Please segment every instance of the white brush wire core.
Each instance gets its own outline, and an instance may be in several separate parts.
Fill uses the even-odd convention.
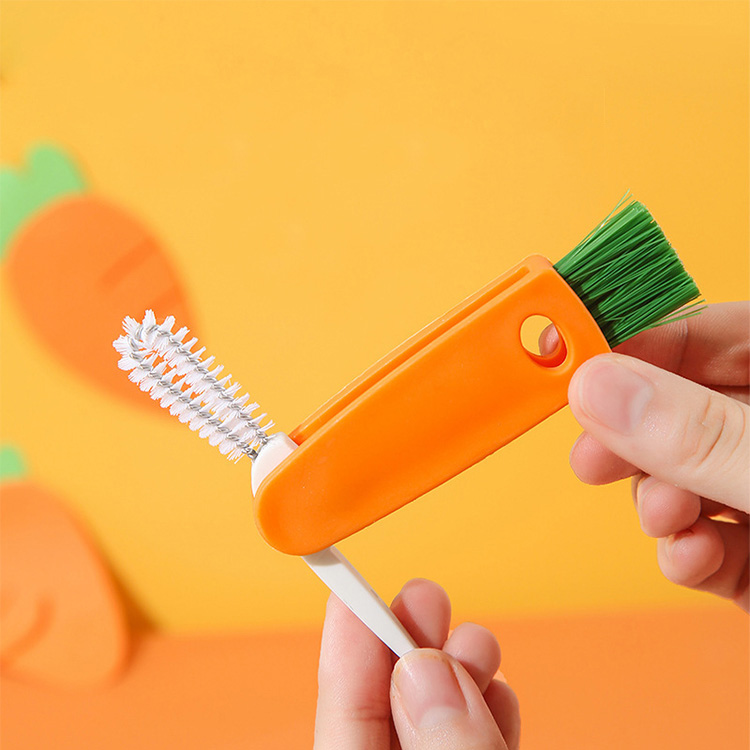
[[[248,403],[249,395],[235,396],[241,387],[238,383],[231,384],[231,375],[218,378],[224,367],[219,365],[211,369],[215,357],[201,358],[206,348],[191,352],[198,340],[194,338],[182,343],[189,331],[184,327],[172,334],[175,318],[169,315],[161,324],[157,324],[153,311],[147,310],[141,323],[128,316],[123,321],[124,333],[112,344],[121,356],[118,366],[129,373],[129,379],[189,427],[218,448],[222,454],[235,461],[245,455],[255,458],[258,448],[270,439],[266,432],[274,426],[272,421],[262,424],[267,415],[252,416],[259,407],[257,403]]]

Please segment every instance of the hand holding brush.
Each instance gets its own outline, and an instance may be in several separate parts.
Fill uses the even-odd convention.
[[[748,611],[748,513],[750,509],[750,408],[747,401],[750,378],[750,305],[744,301],[709,306],[702,315],[641,334],[618,348],[618,354],[602,355],[582,365],[573,378],[569,392],[570,407],[585,431],[571,450],[571,466],[582,481],[598,486],[632,476],[632,493],[644,533],[658,539],[657,556],[662,573],[673,582],[726,597]]]
[[[673,582],[731,599],[746,610],[748,606],[748,456],[750,329],[750,303],[738,302],[710,306],[699,316],[646,332],[619,346],[617,354],[601,354],[583,365],[574,376],[569,391],[570,408],[585,431],[571,451],[571,466],[581,480],[595,486],[633,477],[633,495],[644,533],[658,538],[658,562],[665,576]],[[395,671],[390,654],[365,626],[333,597],[329,602],[321,649],[315,750],[337,747],[415,750],[453,750],[470,746],[494,750],[518,750],[520,721],[517,699],[509,685],[494,675],[500,663],[500,648],[492,633],[477,625],[461,623],[448,638],[450,604],[444,590],[430,581],[409,581],[396,599],[392,608],[425,647],[404,656]],[[542,335],[541,350],[553,351],[558,343],[552,326]],[[391,716],[398,735],[398,745],[391,737]]]

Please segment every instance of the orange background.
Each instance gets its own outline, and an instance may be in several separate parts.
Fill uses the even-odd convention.
[[[399,341],[531,252],[558,259],[603,218],[628,188],[651,209],[709,301],[740,299],[748,295],[748,8],[745,2],[6,2],[2,2],[2,163],[19,167],[35,142],[55,142],[75,157],[93,191],[123,207],[154,233],[181,274],[204,343],[286,432]],[[127,589],[159,629],[169,632],[318,628],[326,593],[302,563],[268,549],[252,527],[248,463],[233,466],[182,426],[97,390],[38,341],[2,279],[2,439],[22,451],[35,481],[57,492],[86,523]],[[452,595],[456,620],[634,614],[652,608],[690,613],[729,606],[665,582],[656,566],[654,542],[641,535],[625,483],[609,488],[586,488],[571,474],[566,457],[578,429],[567,410],[451,482],[340,546],[385,599],[394,595],[407,578],[418,575],[437,579]]]
[[[157,235],[178,266],[199,320],[201,341],[287,431],[403,338],[532,251],[559,258],[608,212],[627,187],[651,208],[710,301],[743,298],[747,290],[747,11],[744,3],[210,3],[6,2],[3,7],[3,163],[19,164],[31,143],[53,140],[74,153],[94,190],[129,210]],[[89,523],[123,579],[159,625],[174,630],[318,623],[324,594],[304,566],[265,547],[250,521],[248,465],[233,466],[174,421],[158,419],[93,390],[41,348],[3,294],[3,439],[19,447],[39,480],[63,493]],[[567,467],[567,452],[578,431],[569,413],[562,413],[482,464],[341,546],[386,597],[412,575],[434,577],[452,593],[459,616],[585,609],[705,601],[662,580],[654,562],[654,543],[641,535],[625,487],[583,488]],[[28,410],[44,416],[44,440]]]

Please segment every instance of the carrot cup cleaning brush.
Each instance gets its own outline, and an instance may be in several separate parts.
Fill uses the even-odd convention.
[[[291,433],[271,433],[246,396],[237,399],[238,384],[230,386],[231,377],[217,378],[221,369],[192,350],[196,339],[183,343],[188,329],[173,334],[174,317],[159,325],[149,310],[142,323],[126,317],[125,332],[114,344],[121,356],[120,367],[130,371],[130,379],[232,459],[247,455],[253,459],[252,484],[256,525],[269,544],[286,553],[300,555],[373,631],[400,655],[414,645],[382,601],[332,545],[446,481],[515,438],[564,406],[571,376],[582,363],[646,329],[700,312],[699,292],[646,207],[626,196],[606,219],[556,265],[538,255],[530,256],[406,341],[336,395]],[[551,320],[559,334],[555,351],[537,356],[523,347],[520,332],[525,319],[541,315]]]

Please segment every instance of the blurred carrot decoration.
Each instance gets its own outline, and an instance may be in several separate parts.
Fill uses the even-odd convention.
[[[30,326],[49,349],[74,370],[112,392],[142,406],[151,406],[118,370],[111,342],[118,332],[123,318],[152,308],[159,317],[171,314],[192,329],[192,316],[183,289],[171,264],[155,238],[124,210],[87,191],[84,179],[70,158],[55,146],[39,145],[30,152],[25,170],[0,169],[0,202],[3,218],[0,234],[0,251],[10,291]]]
[[[129,635],[126,615],[115,584],[96,549],[52,492],[23,478],[24,470],[18,453],[6,446],[0,453],[0,513],[2,517],[0,528],[0,669],[5,676],[36,684],[60,687],[92,686],[109,682],[122,672],[128,651]]]

